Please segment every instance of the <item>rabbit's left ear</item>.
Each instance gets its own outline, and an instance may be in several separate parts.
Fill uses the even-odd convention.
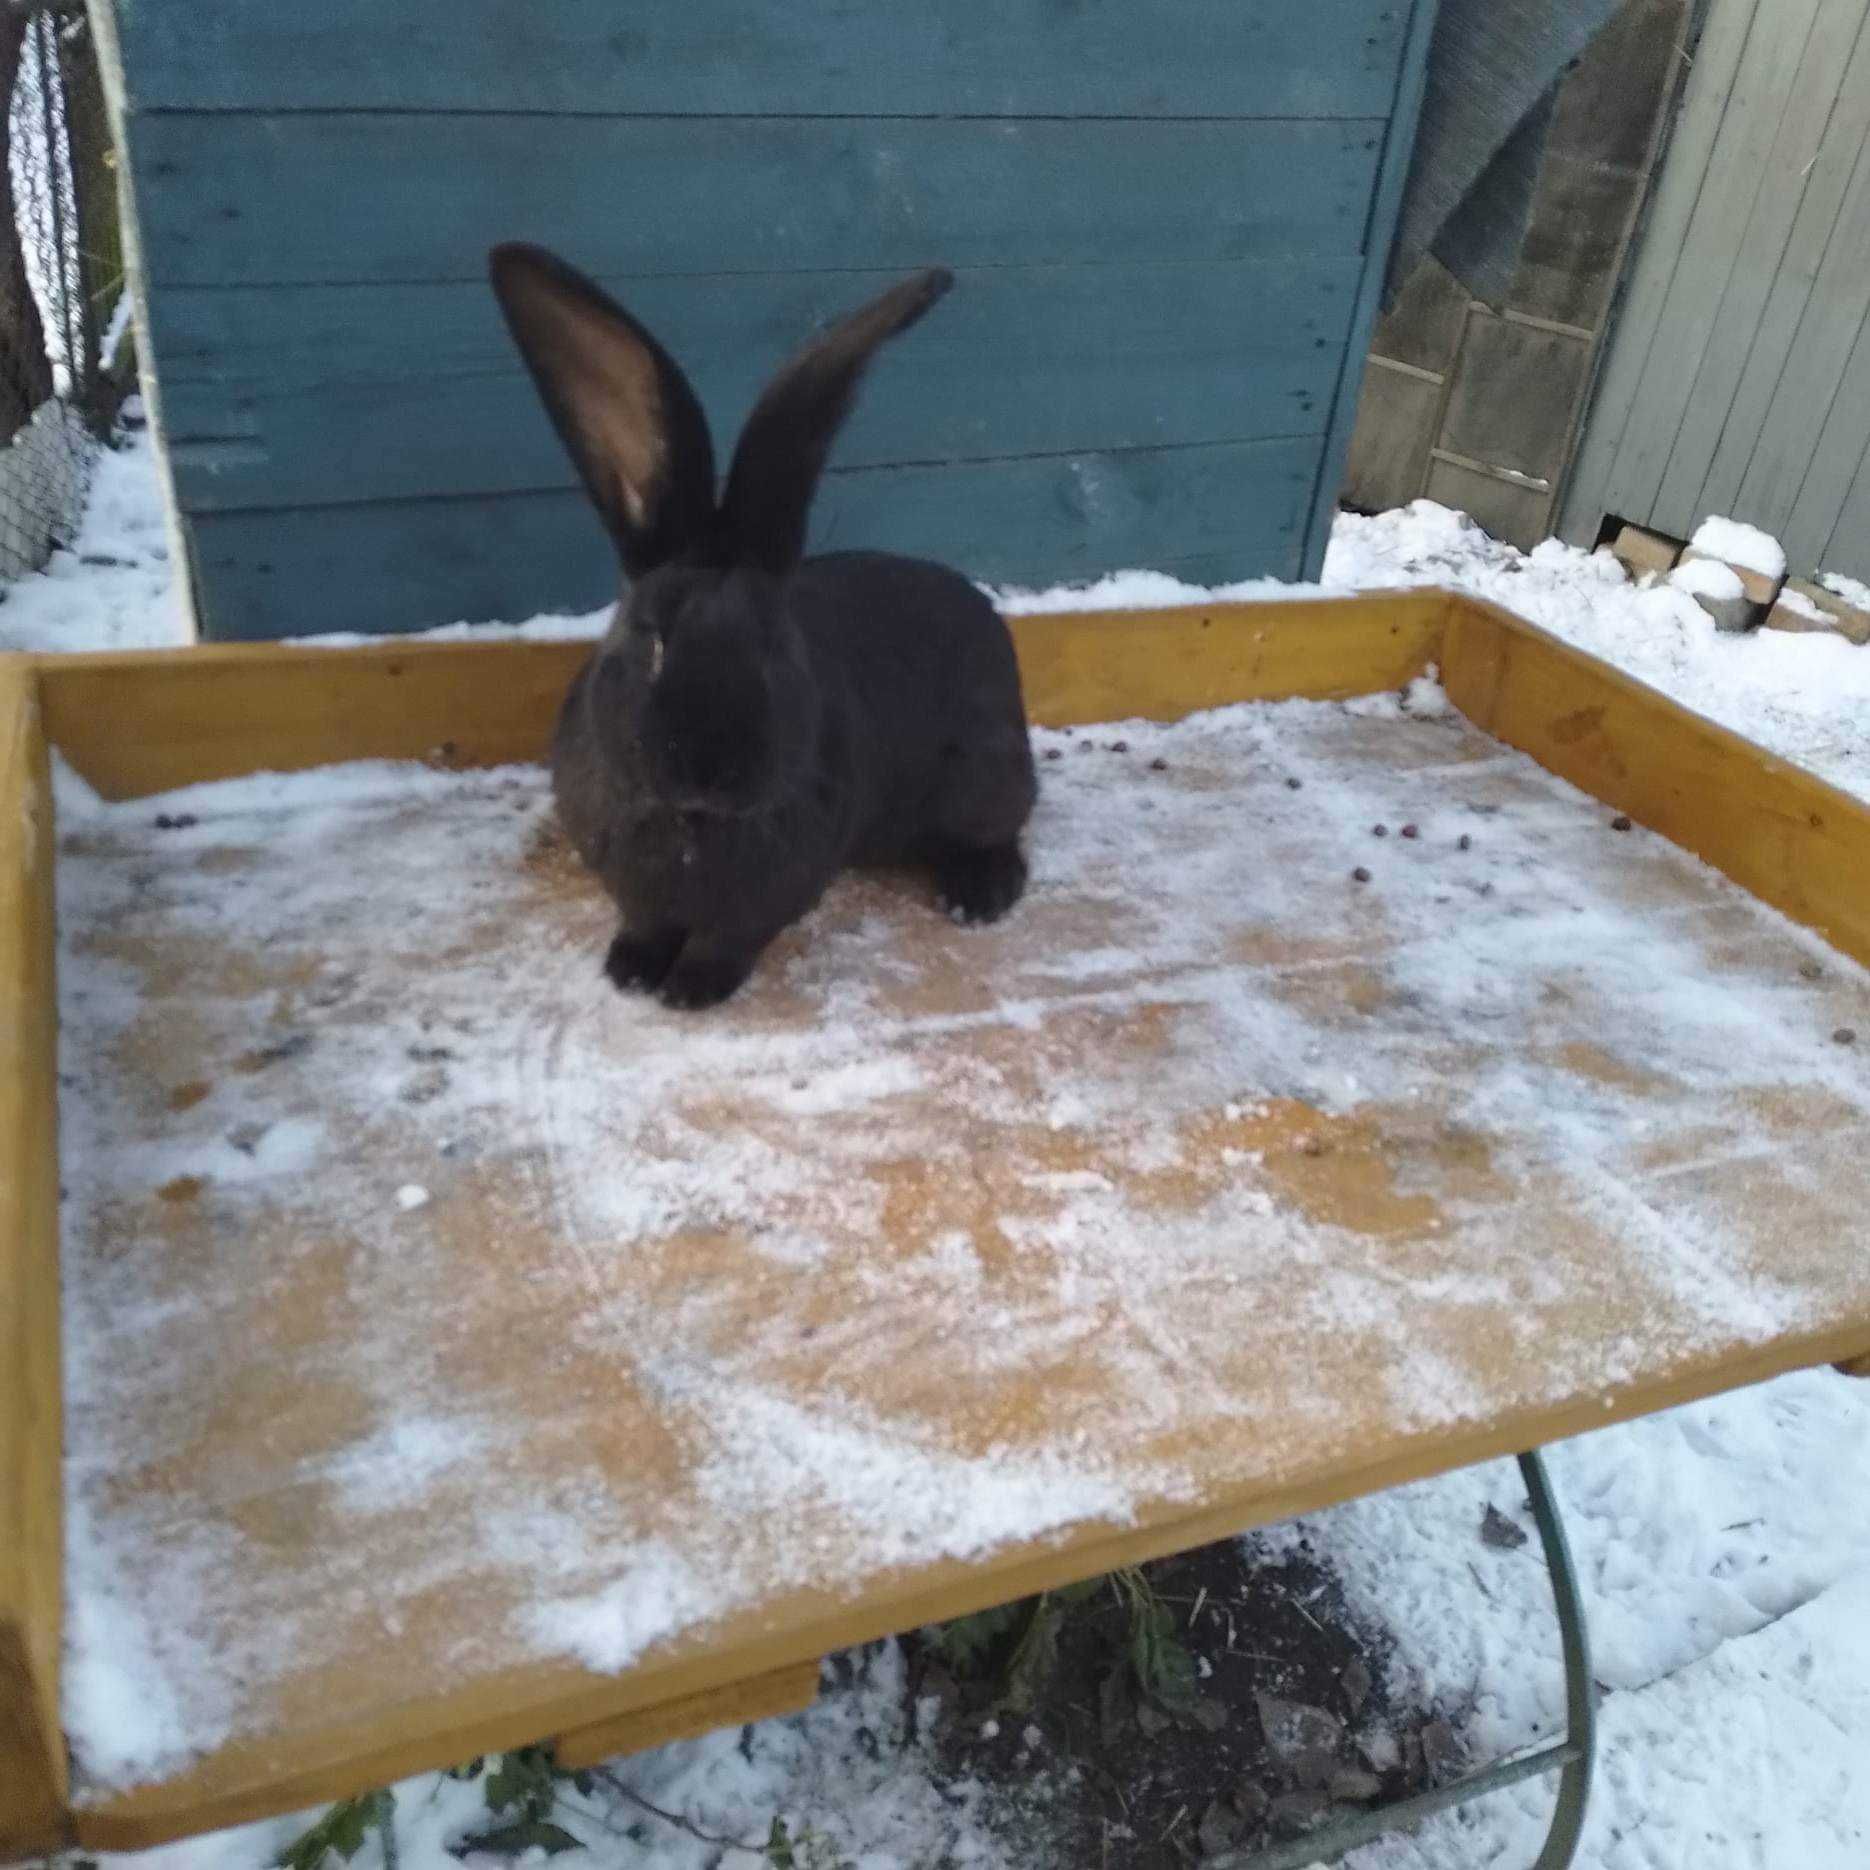
[[[866,367],[880,345],[915,324],[954,284],[952,272],[939,267],[913,275],[854,311],[796,354],[761,395],[739,438],[721,508],[726,549],[737,563],[784,571],[803,555],[810,505],[834,438],[850,411]]]
[[[710,436],[703,412],[685,375],[649,331],[585,276],[542,248],[516,243],[495,247],[489,255],[490,279],[504,315],[544,403],[632,579],[675,557],[709,549],[715,532],[715,471]]]

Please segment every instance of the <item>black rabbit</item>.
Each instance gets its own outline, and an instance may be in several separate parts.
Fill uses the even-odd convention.
[[[946,270],[925,271],[886,291],[801,350],[768,385],[748,419],[718,501],[711,435],[690,383],[656,339],[589,280],[546,251],[512,243],[489,255],[493,288],[543,400],[617,546],[629,584],[604,641],[573,683],[559,718],[553,753],[555,801],[569,838],[615,899],[623,919],[604,966],[618,988],[657,992],[669,1006],[705,1008],[734,994],[777,933],[810,910],[844,865],[913,858],[932,865],[944,905],[958,920],[993,921],[1018,901],[1027,877],[1019,840],[1037,793],[1016,660],[1008,631],[989,601],[958,573],[930,562],[861,551],[802,559],[809,505],[830,448],[875,349],[917,321],[953,284]]]

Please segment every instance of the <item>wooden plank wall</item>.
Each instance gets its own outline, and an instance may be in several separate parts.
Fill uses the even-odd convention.
[[[116,0],[125,120],[161,409],[206,633],[222,637],[398,627],[598,604],[615,585],[611,561],[499,324],[482,272],[486,246],[504,237],[543,241],[595,274],[669,340],[728,438],[768,370],[809,330],[903,268],[945,261],[960,274],[954,295],[880,363],[822,495],[814,543],[927,550],[996,581],[1054,581],[1144,563],[1200,580],[1316,571],[1346,445],[1372,306],[1406,161],[1432,0],[1187,0],[1173,11],[1100,0],[886,9],[847,0],[701,0],[629,13],[603,1],[332,1],[289,9],[236,0]]]
[[[1589,543],[1607,513],[1683,537],[1711,511],[1747,520],[1781,536],[1797,573],[1823,568],[1870,579],[1870,88],[1870,0],[1711,0],[1618,327],[1606,359],[1563,514],[1565,535]]]

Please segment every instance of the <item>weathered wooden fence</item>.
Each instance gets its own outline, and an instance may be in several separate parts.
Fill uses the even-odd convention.
[[[1738,517],[1781,535],[1796,573],[1823,568],[1870,580],[1870,0],[1711,0],[1687,88],[1565,504],[1564,531],[1589,544],[1607,514],[1683,537],[1711,511]]]

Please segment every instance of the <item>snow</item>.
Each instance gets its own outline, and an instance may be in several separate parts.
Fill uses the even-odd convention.
[[[1325,586],[1336,591],[1442,584],[1494,601],[1675,698],[1679,702],[1860,797],[1870,797],[1870,653],[1833,632],[1721,634],[1693,597],[1666,584],[1632,585],[1608,551],[1590,553],[1554,540],[1525,553],[1489,538],[1466,517],[1429,501],[1419,501],[1404,509],[1370,518],[1342,514],[1336,523],[1325,567]]]
[[[1783,578],[1787,567],[1786,554],[1778,540],[1758,528],[1720,516],[1712,516],[1702,521],[1689,542],[1689,549],[1733,567],[1755,572],[1772,582]]]
[[[552,1819],[587,1846],[579,1855],[551,1859],[599,1870],[720,1870],[728,1863],[763,1864],[773,1819],[782,1817],[795,1847],[816,1838],[819,1856],[798,1849],[800,1870],[937,1870],[1031,1870],[1032,1857],[1015,1851],[989,1826],[984,1789],[969,1780],[936,1782],[930,1737],[936,1704],[923,1699],[919,1737],[911,1738],[906,1723],[906,1673],[900,1648],[891,1642],[833,1661],[818,1705],[802,1714],[761,1724],[745,1740],[732,1729],[612,1763],[584,1793],[563,1785]],[[460,1854],[463,1840],[499,1822],[487,1809],[484,1770],[464,1780],[425,1774],[395,1786],[395,1829],[400,1870],[504,1870],[514,1859],[485,1852]],[[266,1870],[316,1816],[313,1810],[154,1850],[103,1857],[114,1870]],[[355,1861],[361,1870],[380,1861],[369,1843]]]
[[[1859,1870],[1870,1857],[1870,1757],[1860,1739],[1870,1728],[1870,1572],[1866,1567],[1778,1621],[1720,1644],[1652,1683],[1604,1698],[1601,1708],[1597,1779],[1577,1862],[1589,1870],[1780,1870]],[[1443,1870],[1450,1864],[1530,1863],[1549,1822],[1551,1791],[1522,1787],[1431,1822],[1413,1840],[1393,1839],[1348,1858],[1349,1870]]]
[[[1603,1772],[1605,1789],[1589,1825],[1583,1856],[1617,1870],[1694,1870],[1757,1849],[1755,1860],[1814,1870],[1859,1870],[1870,1856],[1870,1754],[1839,1741],[1870,1732],[1870,1567],[1775,1624],[1712,1651],[1679,1673],[1607,1704]]]
[[[1490,538],[1466,516],[1425,499],[1371,518],[1344,513],[1336,520],[1320,586],[1293,589],[1262,580],[1211,592],[1155,573],[1120,573],[1087,587],[1035,593],[996,591],[1009,612],[1209,601],[1236,592],[1245,597],[1307,597],[1429,585],[1447,586],[1495,602],[1674,697],[1679,702],[1859,796],[1870,797],[1870,655],[1834,632],[1722,634],[1691,595],[1666,583],[1632,584],[1607,549],[1593,554],[1554,539],[1525,552]]]
[[[629,1553],[627,1575],[584,1599],[543,1601],[528,1614],[529,1627],[547,1653],[574,1657],[601,1673],[618,1673],[658,1644],[707,1618],[720,1605],[708,1582],[682,1554],[651,1543],[639,1545]]]
[[[1870,586],[1844,574],[1829,572],[1820,572],[1818,583],[1853,607],[1870,612]]]
[[[99,1754],[106,1771],[133,1775],[144,1763],[159,1764],[174,1757],[174,1737],[182,1724],[182,1709],[170,1687],[170,1672],[149,1596],[133,1590],[112,1570],[93,1531],[87,1501],[76,1496],[65,1501],[66,1587],[62,1696],[67,1719],[104,1738]],[[188,1582],[188,1592],[212,1590],[212,1568],[204,1564]]]
[[[1333,595],[1329,577],[1324,588],[1291,585],[1272,578],[1259,578],[1211,587],[1194,586],[1157,571],[1136,570],[1113,573],[1086,584],[1061,586],[1043,590],[986,586],[1005,615],[1034,614],[1173,606],[1181,604],[1237,600],[1292,599]]]
[[[1739,575],[1730,564],[1712,558],[1687,560],[1677,565],[1669,574],[1668,581],[1671,586],[1692,596],[1710,598],[1723,603],[1744,599],[1745,590]]]
[[[1786,586],[1779,594],[1776,605],[1817,626],[1828,627],[1832,620],[1820,606],[1801,592]]]
[[[188,625],[176,586],[148,436],[139,434],[99,454],[88,507],[71,548],[56,550],[45,568],[0,590],[0,651],[92,651],[177,645],[188,640]]]
[[[400,639],[427,643],[516,640],[552,641],[600,639],[612,617],[612,607],[608,606],[586,614],[546,613],[518,622],[491,621],[450,623],[412,631]],[[353,648],[384,640],[381,636],[352,632],[331,632],[309,637],[284,639],[298,646],[335,649]]]
[[[1604,1696],[1600,1766],[1581,1864],[1587,1870],[1724,1870],[1733,1865],[1859,1870],[1870,1850],[1870,1386],[1815,1371],[1576,1439],[1550,1454],[1586,1591]],[[1870,798],[1870,654],[1827,634],[1723,638],[1685,592],[1629,584],[1611,559],[1549,541],[1527,555],[1493,542],[1457,513],[1420,501],[1397,513],[1338,521],[1321,592],[1442,583],[1497,601],[1858,795]],[[969,1870],[1030,1870],[1045,1854],[991,1829],[978,1788],[935,1788],[924,1742],[901,1744],[900,1656],[885,1646],[808,1714],[661,1750],[615,1769],[637,1794],[718,1834],[758,1846],[775,1810],[824,1833],[845,1860],[869,1870],[947,1863]],[[1548,1593],[1535,1547],[1498,1554],[1474,1536],[1488,1501],[1528,1526],[1513,1468],[1496,1464],[1358,1502],[1306,1522],[1315,1550],[1343,1571],[1353,1598],[1399,1638],[1401,1688],[1468,1714],[1481,1751],[1550,1731],[1561,1705]],[[102,458],[90,513],[72,550],[5,593],[0,647],[45,650],[164,645],[184,637],[146,441]],[[152,1623],[84,1565],[95,1549],[82,1498],[72,1502],[73,1636],[66,1687],[78,1725],[117,1733],[125,1759],[155,1757],[180,1717],[163,1699],[164,1659],[146,1653]],[[1390,1838],[1357,1854],[1354,1870],[1417,1870],[1530,1860],[1550,1807],[1549,1783],[1536,1783],[1440,1818],[1414,1839]],[[599,1870],[707,1870],[721,1854],[604,1788],[559,1810]],[[397,1833],[403,1870],[450,1870],[460,1837],[486,1819],[481,1783],[427,1775],[397,1787]],[[362,1495],[475,1457],[479,1444],[465,1426],[413,1415],[359,1454],[348,1480]],[[314,1813],[108,1861],[145,1870],[260,1870]],[[1136,572],[1081,590],[1009,595],[1009,609],[1057,609],[1210,599],[1217,594]],[[301,1170],[322,1148],[316,1124],[302,1120],[213,1160],[213,1174],[251,1173],[284,1135],[283,1166]],[[517,626],[540,635],[592,633],[602,616]],[[1870,589],[1832,573],[1819,581],[1851,602],[1870,606]],[[959,1236],[932,1246],[931,1265],[960,1267]],[[193,1590],[211,1592],[215,1555],[204,1552]],[[1255,580],[1240,596],[1307,595]],[[452,628],[448,635],[498,635],[502,627]]]
[[[1861,1613],[1870,1575],[1870,1412],[1860,1383],[1815,1371],[1569,1441],[1547,1453],[1579,1575],[1602,1696],[1600,1770],[1581,1864],[1608,1870],[1696,1870],[1728,1865],[1862,1864],[1870,1815],[1870,1686]],[[1467,1715],[1470,1745],[1484,1759],[1554,1736],[1563,1719],[1563,1686],[1548,1582],[1536,1540],[1512,1553],[1489,1549],[1477,1534],[1489,1503],[1532,1531],[1517,1470],[1497,1463],[1346,1505],[1265,1536],[1274,1551],[1307,1537],[1343,1571],[1352,1606],[1375,1615],[1398,1641],[1397,1686]],[[1550,1811],[1549,1782],[1437,1819],[1411,1843],[1395,1840],[1352,1857],[1353,1870],[1440,1870],[1448,1863],[1530,1862]],[[1854,1857],[1814,1855],[1812,1822],[1856,1840]],[[1823,1671],[1798,1659],[1816,1641]],[[1744,1854],[1740,1840],[1758,1837],[1758,1856]]]

